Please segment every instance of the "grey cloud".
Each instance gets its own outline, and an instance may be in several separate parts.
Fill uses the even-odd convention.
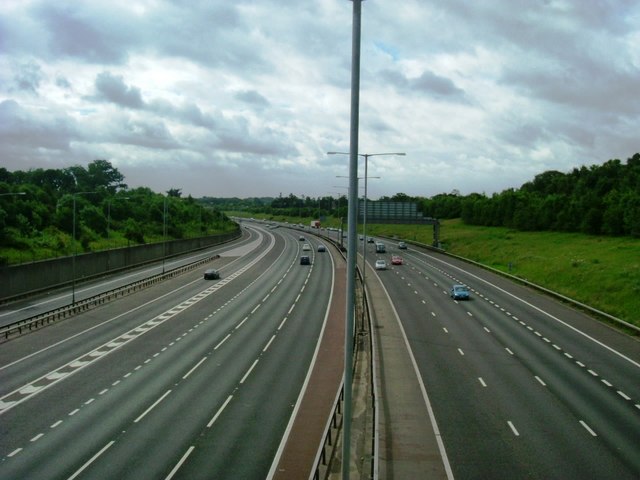
[[[122,76],[115,76],[108,72],[99,73],[95,82],[96,89],[98,93],[98,98],[126,107],[136,109],[143,108],[145,104],[141,96],[140,90],[136,87],[128,87],[124,82]]]
[[[452,80],[448,78],[440,76],[430,71],[426,70],[418,78],[408,78],[398,71],[386,70],[380,73],[382,78],[393,85],[400,90],[422,93],[429,96],[442,100],[453,101],[457,102],[461,101],[465,101],[465,93],[463,89],[458,88]]]
[[[33,112],[24,108],[14,100],[5,100],[0,105],[0,158],[7,159],[6,152],[10,149],[15,152],[23,150],[27,152],[33,149],[62,150],[68,150],[71,141],[77,137],[75,121],[65,115],[61,115],[54,112],[44,111]]]
[[[216,119],[211,115],[205,114],[195,103],[185,103],[180,106],[176,106],[165,100],[161,99],[157,99],[149,102],[148,106],[149,110],[172,119],[185,122],[194,125],[209,129],[213,129],[217,124]]]
[[[61,75],[56,76],[55,85],[63,89],[71,89],[71,84],[68,80],[68,79]]]
[[[258,108],[263,108],[269,106],[270,102],[263,96],[255,90],[245,90],[235,94],[235,98],[243,102],[254,106]]]
[[[164,123],[156,121],[155,122],[131,119],[123,125],[117,126],[118,130],[112,133],[111,141],[124,144],[139,146],[152,149],[177,149],[183,147],[172,135]]]
[[[594,71],[570,69],[566,70],[561,69],[541,71],[520,70],[507,70],[502,78],[502,82],[523,90],[528,94],[555,104],[570,106],[579,110],[590,109],[606,112],[616,112],[623,115],[640,115],[640,70],[635,72]]]
[[[29,61],[19,65],[14,77],[15,86],[19,90],[25,91],[30,93],[37,94],[42,80],[43,80],[43,74],[40,65],[33,61]]]
[[[134,40],[130,37],[136,32],[135,26],[129,24],[127,15],[118,15],[118,11],[114,8],[104,8],[99,4],[77,2],[41,2],[35,10],[36,15],[49,39],[50,50],[56,55],[79,58],[91,63],[105,63],[119,64],[124,62],[128,56],[128,51],[122,44],[129,44]]]

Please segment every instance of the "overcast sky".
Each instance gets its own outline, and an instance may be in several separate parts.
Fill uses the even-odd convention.
[[[348,156],[326,156],[327,151],[349,151],[352,3],[347,0],[33,0],[0,1],[0,165],[11,171],[84,165],[96,159],[107,159],[123,174],[129,187],[147,186],[158,192],[179,187],[185,195],[228,197],[294,195],[319,196],[346,194],[347,180],[335,176],[348,174]],[[545,170],[569,171],[582,165],[600,164],[611,158],[625,160],[640,150],[640,2],[633,0],[369,0],[362,2],[360,153],[406,152],[406,157],[372,157],[369,161],[369,188],[370,198],[399,193],[427,196],[454,191],[492,193],[519,186]]]

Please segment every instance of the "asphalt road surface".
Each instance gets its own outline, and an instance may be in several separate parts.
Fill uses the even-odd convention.
[[[640,479],[640,343],[566,306],[503,278],[449,257],[417,249],[397,250],[396,245],[387,241],[388,254],[376,255],[371,245],[367,258],[372,264],[378,257],[389,261],[391,253],[403,255],[404,263],[378,272],[400,319],[418,367],[418,374],[425,387],[434,410],[454,478],[551,478],[574,479],[595,478]],[[448,294],[453,283],[467,284],[472,290],[470,301],[454,301]]]
[[[0,479],[130,478],[135,479],[184,478],[226,478],[261,479],[266,478],[311,365],[328,306],[333,280],[333,262],[330,252],[316,252],[317,240],[298,241],[298,235],[284,229],[272,230],[252,227],[251,239],[226,248],[212,265],[221,270],[221,280],[204,281],[200,270],[191,272],[39,331],[15,339],[0,346]],[[300,265],[303,244],[310,244],[312,265]]]

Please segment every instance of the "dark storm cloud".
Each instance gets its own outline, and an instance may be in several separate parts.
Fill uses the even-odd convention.
[[[119,15],[116,9],[82,2],[41,2],[34,10],[34,17],[41,25],[51,51],[54,56],[78,58],[91,63],[100,63],[121,64],[127,59],[128,51],[123,45],[133,43],[136,30],[129,22],[127,16]]]
[[[249,104],[255,107],[259,108],[263,108],[269,106],[269,102],[266,98],[256,91],[252,90],[245,90],[235,94],[235,98],[244,103]]]
[[[43,78],[42,70],[36,62],[32,61],[20,64],[14,76],[15,88],[27,92],[34,94],[37,94],[41,82]]]
[[[140,89],[136,87],[128,87],[121,76],[115,76],[108,72],[102,72],[97,77],[95,83],[97,94],[97,98],[125,107],[135,109],[142,109],[145,105],[141,96]]]
[[[441,100],[456,101],[465,101],[465,93],[463,89],[458,88],[452,80],[438,75],[430,71],[426,70],[417,78],[408,78],[398,71],[386,70],[381,73],[381,77],[389,83],[399,89],[417,93],[421,93]]]

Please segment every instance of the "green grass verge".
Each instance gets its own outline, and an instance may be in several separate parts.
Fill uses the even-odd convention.
[[[459,220],[450,220],[442,222],[440,234],[441,245],[446,251],[514,275],[559,293],[634,324],[640,326],[640,245],[640,240],[624,237],[608,237],[556,232],[521,232],[499,227],[481,227],[465,225]],[[394,225],[371,225],[368,229],[372,234],[393,236],[428,244],[433,242],[432,226]]]

